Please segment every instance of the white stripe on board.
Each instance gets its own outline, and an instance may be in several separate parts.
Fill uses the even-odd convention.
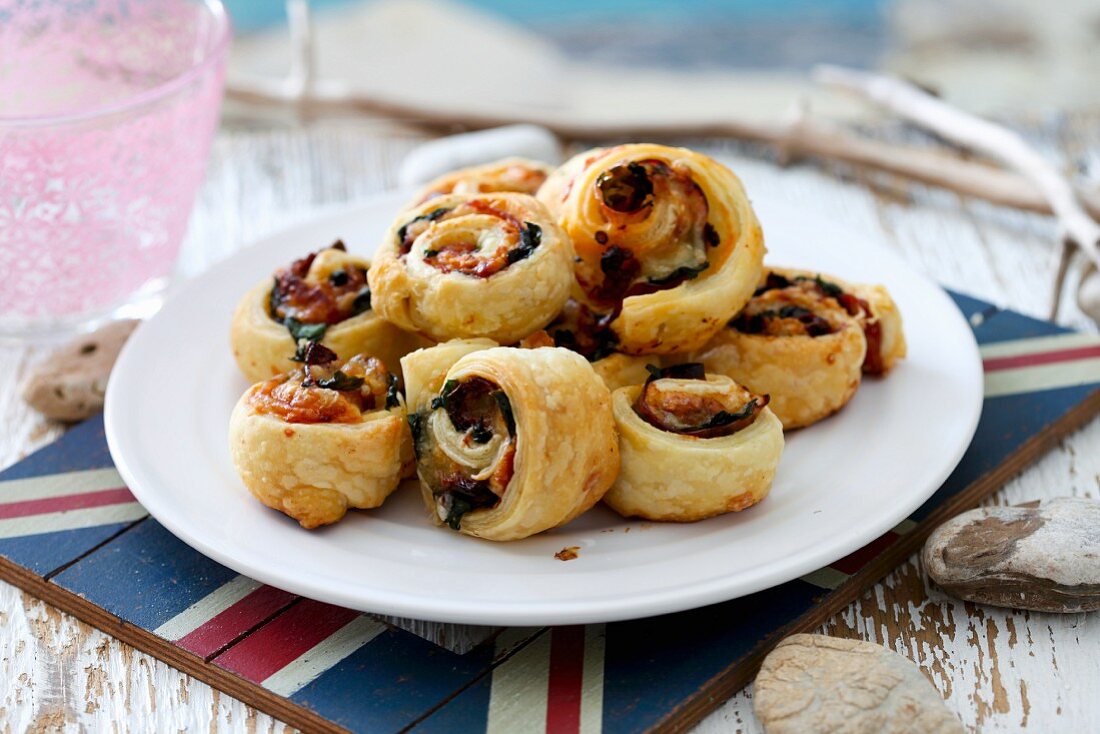
[[[604,665],[606,634],[605,624],[592,624],[585,627],[585,639],[580,724],[580,734],[600,734],[602,728],[604,680]]]
[[[506,627],[499,633],[494,641],[494,660],[499,660],[541,632],[545,628],[535,627]]]
[[[980,346],[980,352],[983,359],[999,358],[1053,352],[1090,346],[1100,344],[1100,335],[1085,333],[1068,333],[1047,336],[988,343]]]
[[[0,481],[0,503],[7,503],[82,494],[95,491],[125,487],[124,483],[116,468],[107,468]]]
[[[261,582],[239,575],[233,579],[219,587],[155,629],[154,633],[163,638],[172,641],[179,640],[233,605],[261,586]]]
[[[1100,357],[1080,360],[994,371],[985,374],[985,397],[994,397],[1083,385],[1100,382]]]
[[[906,535],[919,525],[914,521],[908,518],[906,518],[897,524],[891,531],[899,535]]]
[[[126,503],[26,516],[0,520],[0,539],[28,536],[60,531],[81,529],[110,524],[134,521],[146,516],[147,512],[139,503],[131,501]]]
[[[540,732],[545,730],[547,712],[551,633],[548,629],[528,645],[496,668],[492,675],[486,734],[509,734],[513,732]]]
[[[833,590],[837,588],[849,578],[849,575],[842,572],[831,567],[824,567],[799,578],[805,582],[817,586],[824,589]]]
[[[366,615],[361,615],[297,658],[262,682],[263,687],[280,696],[290,696],[371,641],[386,629],[386,625]]]

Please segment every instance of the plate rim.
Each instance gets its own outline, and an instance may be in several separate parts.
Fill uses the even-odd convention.
[[[746,596],[791,581],[837,561],[891,530],[929,499],[952,473],[973,441],[984,403],[981,360],[977,342],[969,323],[944,289],[893,252],[877,247],[948,304],[957,326],[972,347],[968,382],[977,381],[967,415],[965,436],[925,493],[919,493],[877,522],[869,522],[846,533],[833,545],[814,547],[769,564],[770,570],[755,577],[751,582],[730,583],[742,573],[726,574],[670,592],[669,585],[627,597],[594,601],[544,600],[505,603],[447,599],[445,603],[431,594],[412,595],[381,588],[369,599],[305,578],[285,578],[265,567],[251,565],[192,531],[161,504],[155,491],[147,491],[141,470],[131,463],[123,449],[120,383],[143,335],[157,315],[140,325],[122,349],[107,385],[104,418],[106,439],[114,464],[127,486],[152,517],[183,542],[213,560],[251,578],[302,596],[367,612],[441,622],[509,626],[568,624],[608,622],[647,617],[691,609]],[[298,221],[264,234],[182,285],[172,298],[179,299],[198,288],[204,279],[249,257],[264,243],[314,229],[321,223],[382,205],[402,203],[405,191],[386,191],[347,204],[319,208]],[[781,206],[794,206],[785,200]]]

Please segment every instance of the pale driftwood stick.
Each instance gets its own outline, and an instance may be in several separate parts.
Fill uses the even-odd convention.
[[[1064,290],[1065,283],[1073,260],[1075,249],[1068,241],[1062,241],[1057,260],[1054,291],[1052,295],[1048,318],[1052,321],[1056,319]]]
[[[821,64],[813,72],[814,79],[829,86],[855,94],[953,142],[999,160],[1032,181],[1049,202],[1060,227],[1063,242],[1078,248],[1096,266],[1100,266],[1100,226],[1083,207],[1070,183],[1056,168],[1014,131],[953,107],[913,85],[896,77]],[[1059,267],[1059,281],[1055,286],[1051,312],[1056,314],[1069,262],[1065,267]]]
[[[806,118],[765,123],[742,121],[704,122],[691,125],[618,125],[578,122],[566,119],[532,119],[515,116],[479,114],[468,110],[446,110],[406,103],[356,96],[341,83],[317,79],[312,92],[299,102],[313,112],[357,111],[395,118],[423,127],[451,132],[457,127],[476,129],[519,123],[539,123],[565,138],[597,141],[611,139],[655,139],[675,137],[729,137],[766,144],[779,150],[782,157],[790,159],[808,157],[835,160],[889,173],[1001,205],[1047,214],[1054,213],[1039,187],[1016,173],[926,148],[891,144],[861,137],[837,125]],[[251,78],[230,83],[228,94],[232,99],[257,104],[296,104],[300,100],[288,93],[280,80]],[[1083,195],[1084,204],[1094,216],[1100,216],[1100,195]]]
[[[803,119],[783,136],[778,136],[773,142],[780,151],[788,150],[793,157],[809,156],[840,161],[892,174],[997,204],[1044,214],[1054,214],[1050,204],[1036,185],[1019,174],[979,162],[965,160],[954,155],[929,148],[892,144],[859,136],[840,126],[819,120]],[[1100,197],[1083,193],[1082,200],[1091,213],[1100,217]]]
[[[285,86],[288,94],[297,99],[302,99],[310,93],[315,77],[315,63],[313,44],[313,28],[309,0],[287,0],[286,9],[290,34],[291,64],[287,78],[282,82]]]
[[[814,69],[813,78],[827,85],[855,94],[951,141],[999,160],[1034,182],[1049,202],[1066,236],[1072,238],[1096,264],[1100,264],[1100,227],[1079,204],[1074,189],[1063,175],[1016,132],[953,107],[913,85],[895,77],[825,65]]]
[[[1100,273],[1092,262],[1088,262],[1083,271],[1077,294],[1077,301],[1080,309],[1096,322],[1100,324]]]

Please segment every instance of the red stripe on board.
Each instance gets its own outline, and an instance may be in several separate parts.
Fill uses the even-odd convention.
[[[321,642],[359,616],[359,612],[311,600],[302,600],[215,659],[214,663],[255,683],[260,683]]]
[[[984,370],[988,372],[1014,368],[1032,366],[1100,357],[1100,345],[1082,347],[1048,352],[1013,356],[984,359]]]
[[[203,658],[210,656],[255,626],[287,606],[297,597],[293,594],[268,586],[261,586],[176,641],[175,644]]]
[[[6,503],[0,504],[0,519],[30,516],[54,512],[76,510],[137,501],[126,487],[116,488],[70,495]]]
[[[829,565],[834,569],[849,575],[855,574],[884,550],[898,540],[901,536],[889,530],[886,534],[872,541],[860,549]]]
[[[552,631],[548,683],[546,734],[578,734],[580,726],[585,644],[585,627],[581,626],[555,627]]]

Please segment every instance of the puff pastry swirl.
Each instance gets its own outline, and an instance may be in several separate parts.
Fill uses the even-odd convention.
[[[374,355],[395,368],[405,353],[430,343],[417,335],[402,330],[382,319],[372,309],[367,274],[371,266],[369,261],[346,252],[342,243],[338,242],[331,247],[308,255],[277,271],[272,279],[265,280],[248,291],[238,304],[231,322],[230,337],[232,352],[240,370],[251,383],[293,370],[298,335],[307,340],[319,341],[345,360],[360,352]]]
[[[781,424],[768,407],[767,397],[753,394],[726,376],[706,375],[701,364],[680,364],[661,370],[654,369],[652,378],[643,385],[620,388],[612,396],[613,411],[620,438],[621,468],[618,479],[603,500],[622,516],[665,521],[694,521],[746,508],[761,501],[770,491],[784,443]]]
[[[441,175],[424,186],[414,198],[414,204],[420,204],[437,197],[452,194],[472,195],[488,193],[513,192],[535,195],[553,170],[551,166],[541,162],[518,157],[511,157],[481,165],[460,169]]]
[[[387,234],[368,276],[377,312],[404,329],[420,331],[436,340],[483,337],[510,344],[547,325],[565,304],[572,282],[572,249],[568,239],[535,198],[516,192],[470,196],[453,194],[432,199],[399,215]]]
[[[841,409],[853,396],[860,384],[868,344],[858,319],[832,297],[823,292],[819,283],[831,284],[811,276],[788,279],[773,272],[739,315],[701,350],[690,354],[689,358],[703,363],[709,372],[728,376],[757,393],[770,395],[772,409],[787,430],[813,424]]]
[[[245,486],[262,503],[295,519],[306,529],[339,521],[349,508],[379,507],[413,466],[413,452],[403,399],[397,389],[397,380],[379,360],[358,354],[336,369],[335,354],[316,342],[307,349],[307,363],[296,370],[253,385],[239,400],[230,418],[229,443],[232,459]]]
[[[549,347],[526,349],[485,347],[484,343],[455,341],[410,354],[405,358],[410,416],[423,497],[434,521],[469,535],[496,541],[517,540],[568,522],[600,501],[619,470],[619,457],[610,404],[610,394],[581,356],[564,349]]]
[[[700,347],[746,304],[760,276],[764,251],[762,231],[738,178],[729,169],[708,157],[686,149],[650,144],[635,144],[584,152],[568,162],[543,185],[538,197],[555,213],[578,253],[575,271],[578,297],[606,317],[621,352],[666,354]]]

